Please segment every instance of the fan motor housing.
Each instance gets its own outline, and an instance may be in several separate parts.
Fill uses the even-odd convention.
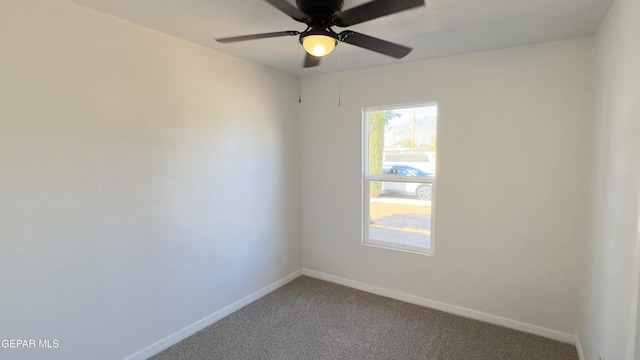
[[[315,17],[315,16],[330,17],[337,12],[341,11],[344,4],[343,0],[297,0],[296,4],[299,10],[310,16]]]

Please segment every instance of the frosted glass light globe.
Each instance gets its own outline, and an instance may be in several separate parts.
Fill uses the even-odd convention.
[[[332,52],[335,48],[337,43],[336,40],[328,36],[322,35],[309,35],[303,38],[303,46],[306,51],[310,54],[317,57],[322,57],[327,55]]]

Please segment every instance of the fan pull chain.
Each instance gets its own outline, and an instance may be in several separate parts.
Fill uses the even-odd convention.
[[[338,106],[341,107],[341,46],[338,46]]]
[[[297,47],[297,54],[298,66],[298,70],[299,90],[299,98],[298,100],[300,105],[302,101],[301,96],[301,69],[300,52],[300,48],[301,46],[298,42]]]

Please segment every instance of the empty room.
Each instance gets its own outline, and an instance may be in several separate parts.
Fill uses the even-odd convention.
[[[0,0],[0,359],[34,360],[45,359],[209,359],[640,360],[640,1],[634,0],[35,0]]]

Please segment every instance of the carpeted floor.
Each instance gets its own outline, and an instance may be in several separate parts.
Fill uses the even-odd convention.
[[[383,297],[303,276],[151,358],[155,360],[206,359],[288,359],[295,360],[318,359],[357,359],[495,360],[578,360],[575,346],[426,308]]]

